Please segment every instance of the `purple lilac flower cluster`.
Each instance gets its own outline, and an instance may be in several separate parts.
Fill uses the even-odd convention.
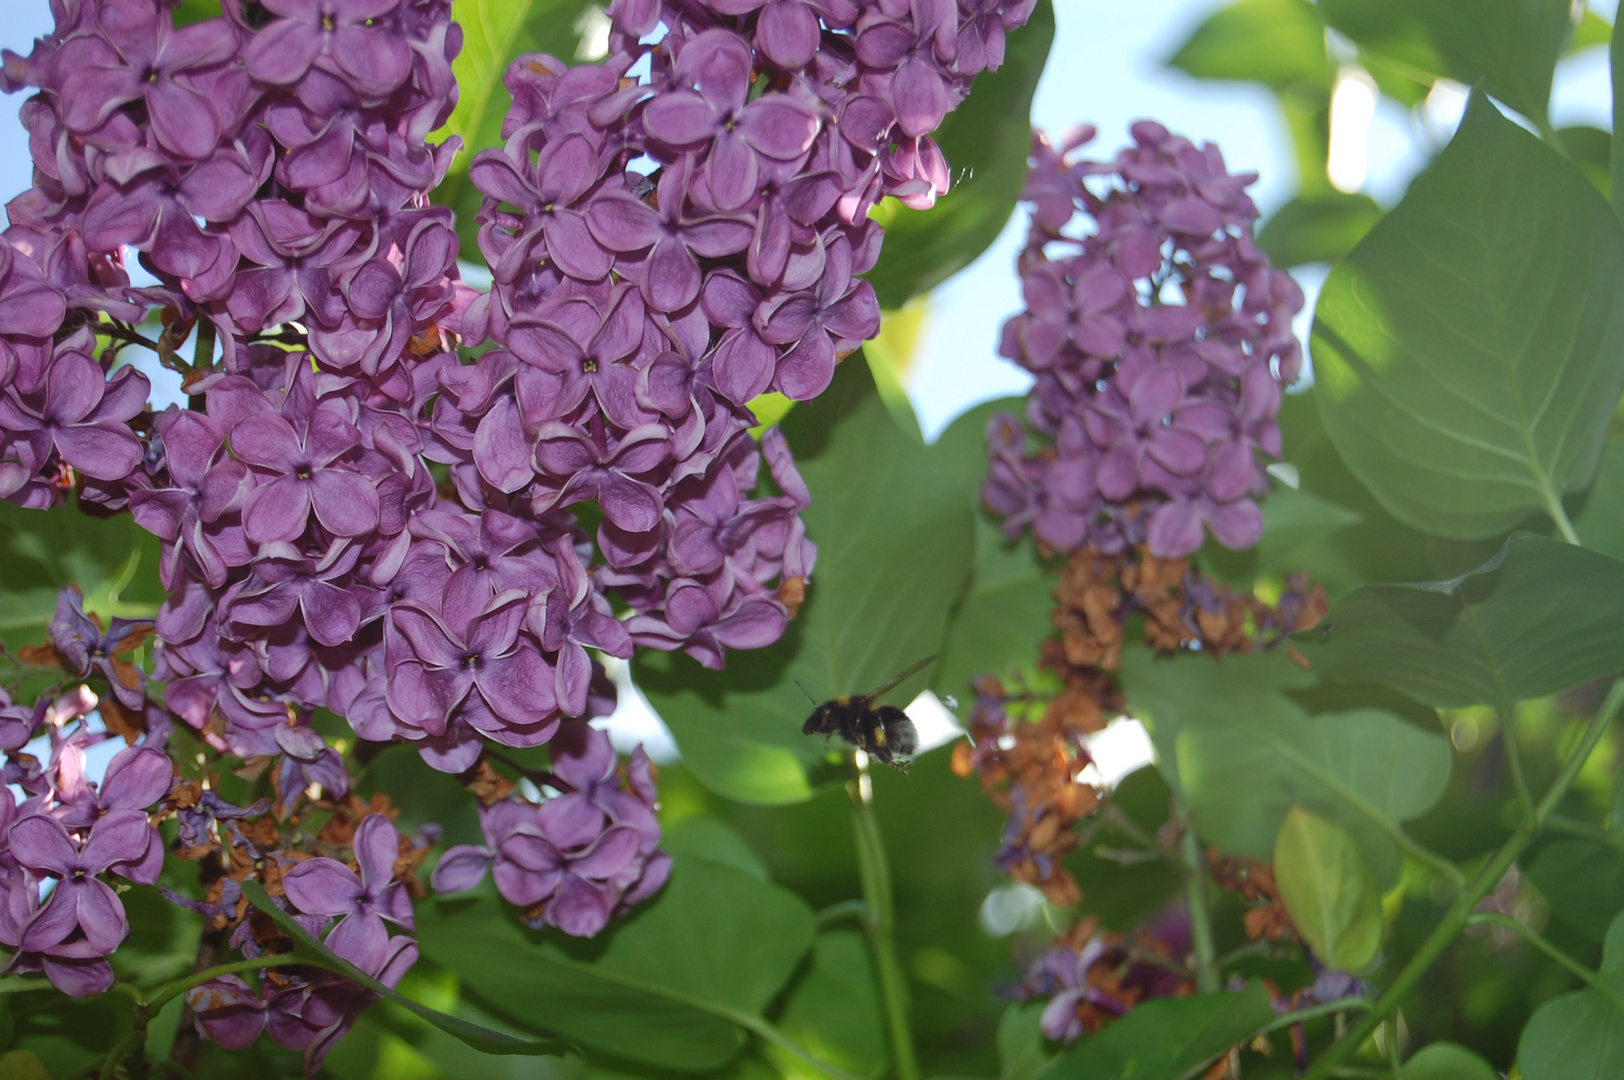
[[[604,515],[596,537],[607,564],[604,580],[636,613],[626,624],[632,643],[687,651],[708,666],[721,666],[723,648],[763,647],[780,637],[816,555],[797,517],[808,501],[785,446],[771,434],[760,444],[780,496],[749,500],[758,467],[749,402],[768,390],[806,401],[828,386],[838,359],[879,330],[879,303],[862,275],[877,261],[882,233],[867,213],[882,195],[926,207],[946,188],[947,167],[929,134],[962,97],[975,73],[1002,62],[1005,30],[1025,22],[1033,2],[913,3],[783,0],[620,0],[612,6],[611,56],[598,67],[568,69],[548,57],[522,57],[505,77],[514,103],[503,128],[505,146],[478,154],[469,175],[484,195],[479,242],[495,284],[466,311],[464,337],[490,336],[499,346],[448,377],[434,417],[436,434],[463,453],[451,466],[464,501],[520,501],[538,513],[595,497]],[[648,78],[625,77],[645,61]]]
[[[431,881],[436,892],[456,892],[474,887],[490,869],[498,891],[507,900],[526,909],[526,919],[533,925],[551,924],[575,936],[593,936],[615,915],[657,891],[669,876],[670,856],[656,848],[661,834],[654,816],[656,793],[650,764],[641,747],[635,750],[627,767],[627,785],[618,783],[615,753],[606,734],[582,724],[563,727],[550,746],[553,777],[563,793],[539,805],[520,798],[503,799],[483,808],[480,817],[486,844],[453,846],[440,859]]]
[[[54,657],[76,677],[107,681],[101,739],[122,722],[133,742],[96,792],[58,736],[49,767],[19,751],[31,737],[85,715],[54,699],[0,712],[8,778],[31,796],[0,819],[1,941],[73,994],[103,990],[125,925],[106,873],[150,884],[164,857],[145,812],[169,787],[168,724],[177,716],[219,757],[269,763],[275,817],[199,789],[165,803],[180,819],[179,846],[253,869],[315,931],[337,917],[328,945],[388,982],[415,959],[409,903],[393,850],[421,850],[377,816],[321,855],[283,848],[274,823],[348,795],[346,763],[310,723],[318,707],[343,715],[364,740],[410,742],[435,769],[475,772],[485,748],[551,745],[557,794],[541,804],[506,798],[485,809],[486,847],[453,849],[437,881],[465,889],[491,864],[498,887],[532,919],[586,935],[664,883],[651,770],[640,753],[621,773],[606,739],[584,722],[609,706],[591,649],[626,658],[636,644],[684,651],[717,668],[727,649],[770,645],[792,617],[817,554],[799,518],[811,499],[778,432],[752,439],[749,401],[770,388],[804,401],[828,385],[836,360],[878,329],[875,294],[858,276],[875,264],[882,236],[867,212],[883,195],[926,207],[947,187],[947,167],[930,134],[1031,11],[1033,0],[616,0],[609,60],[574,70],[541,56],[514,64],[504,149],[478,155],[470,172],[486,196],[479,242],[496,284],[483,296],[459,281],[453,216],[427,201],[459,145],[427,141],[453,111],[461,36],[445,0],[226,0],[222,16],[177,28],[164,0],[51,0],[57,28],[26,57],[4,53],[0,87],[35,91],[24,107],[35,185],[10,203],[0,250],[0,496],[27,507],[51,507],[70,494],[132,516],[162,541],[165,602],[156,620],[158,707],[128,653],[153,628],[117,620],[105,634],[68,593],[52,629]],[[249,986],[223,977],[193,994],[202,1031],[231,1046],[269,1032],[317,1060],[368,997],[342,980],[302,972]],[[119,356],[139,344],[182,373],[191,408],[150,413],[148,380]],[[259,957],[236,876],[192,908],[235,927],[230,945]],[[595,536],[572,507],[595,502]],[[469,364],[457,348],[494,344]],[[60,879],[42,907],[38,884]]]
[[[352,836],[353,864],[323,855],[289,863],[280,877],[283,904],[314,934],[331,925],[323,941],[329,949],[388,986],[395,987],[418,956],[417,945],[408,933],[389,934],[389,925],[407,931],[415,929],[410,896],[400,874],[400,863],[410,861],[411,839],[402,837],[386,815],[377,812],[363,818]],[[220,976],[189,990],[187,997],[201,1031],[226,1049],[245,1049],[266,1031],[279,1046],[302,1051],[312,1074],[327,1052],[375,996],[350,981],[326,971],[299,965],[267,969],[257,988],[233,973]],[[264,955],[249,919],[239,922],[231,941],[251,959]],[[239,903],[240,888],[226,891],[214,907],[227,913]],[[234,848],[254,846],[241,829],[233,829],[230,842]],[[261,858],[288,859],[284,854],[252,851]],[[217,803],[214,809],[228,813],[247,811]],[[207,904],[193,904],[205,914],[215,914]]]
[[[1028,243],[1018,262],[1027,309],[1005,323],[999,352],[1036,375],[1024,421],[1002,414],[988,425],[990,468],[982,499],[1012,535],[1029,527],[1040,542],[1062,553],[1089,546],[1109,555],[1141,542],[1160,558],[1182,557],[1201,548],[1206,530],[1228,548],[1248,548],[1261,536],[1262,520],[1255,498],[1266,489],[1259,452],[1278,457],[1281,437],[1275,421],[1283,387],[1297,379],[1302,355],[1290,323],[1305,301],[1302,292],[1252,242],[1257,209],[1244,191],[1256,174],[1230,174],[1216,145],[1198,146],[1147,120],[1130,128],[1135,143],[1107,163],[1078,159],[1074,152],[1095,135],[1086,127],[1055,148],[1041,132],[1034,139],[1032,168],[1023,197],[1033,209]]]
[[[14,950],[5,968],[6,973],[43,971],[54,986],[76,997],[105,992],[115,979],[106,957],[117,949],[130,930],[124,907],[109,877],[151,886],[163,867],[164,845],[147,812],[169,793],[174,771],[168,755],[153,746],[129,746],[114,755],[98,785],[85,778],[85,750],[106,737],[82,721],[97,705],[96,695],[81,687],[28,709],[5,707],[6,783],[19,786],[26,797],[19,806],[9,786],[0,790],[0,943]],[[47,764],[17,751],[42,727],[50,734],[51,754]],[[52,886],[42,903],[41,892],[46,881]]]

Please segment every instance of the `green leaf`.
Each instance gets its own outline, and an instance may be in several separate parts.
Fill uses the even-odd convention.
[[[1477,1054],[1458,1045],[1446,1042],[1437,1042],[1424,1047],[1403,1064],[1400,1080],[1499,1080],[1499,1073]]]
[[[1624,560],[1624,438],[1610,438],[1605,445],[1595,479],[1588,489],[1575,500],[1570,512],[1570,518],[1581,543],[1592,550]]]
[[[1216,12],[1192,34],[1166,63],[1198,78],[1259,82],[1279,91],[1304,84],[1329,94],[1332,70],[1326,54],[1324,27],[1313,4],[1305,0],[1242,0]]]
[[[1356,972],[1369,965],[1380,945],[1383,929],[1381,898],[1369,866],[1353,837],[1337,824],[1299,807],[1292,807],[1281,826],[1273,852],[1273,870],[1281,897],[1296,927],[1317,956],[1330,967]]]
[[[434,202],[455,210],[463,257],[478,259],[476,215],[482,198],[467,176],[472,157],[480,150],[501,145],[501,125],[512,101],[502,81],[512,61],[524,54],[543,53],[572,64],[581,37],[580,20],[592,0],[454,0],[452,15],[463,31],[463,48],[451,65],[459,90],[457,104],[442,133],[461,137],[464,143],[443,183],[431,194]]]
[[[861,1076],[880,1077],[890,1057],[880,1001],[864,936],[855,930],[835,930],[818,935],[805,973],[791,985],[778,1024],[781,1031],[821,1060]],[[807,1068],[803,1061],[776,1047],[769,1047],[769,1055],[779,1061],[788,1075],[796,1075]]]
[[[44,629],[52,618],[60,589],[70,584],[79,586],[85,595],[85,608],[103,617],[149,617],[155,615],[165,593],[157,578],[161,552],[158,539],[137,526],[127,513],[106,518],[93,516],[72,504],[39,511],[0,502],[0,606],[0,634],[11,647],[44,639]]]
[[[681,818],[674,823],[663,823],[662,849],[675,857],[693,857],[731,867],[763,882],[771,880],[767,869],[745,839],[722,819],[708,815]]]
[[[952,189],[929,210],[915,211],[887,198],[872,215],[886,227],[879,263],[866,275],[885,310],[895,310],[913,297],[925,293],[971,263],[998,237],[1014,210],[1025,181],[1032,135],[1028,121],[1032,98],[1049,53],[1055,27],[1052,0],[1039,0],[1025,26],[1007,35],[1005,61],[998,70],[976,76],[969,96],[934,133],[955,179]]]
[[[243,894],[253,906],[266,915],[303,950],[319,958],[320,964],[397,1005],[478,1050],[489,1054],[558,1055],[569,1049],[569,1044],[555,1039],[535,1041],[517,1038],[426,1007],[405,997],[330,950],[310,933],[289,913],[277,905],[259,882],[251,880],[243,883]]]
[[[1613,131],[1621,131],[1621,112],[1624,108],[1624,37],[1615,33],[1611,37],[1609,48],[1610,73],[1613,96],[1612,110],[1614,120]],[[1613,203],[1616,208],[1624,203],[1624,146],[1614,142],[1610,165]]]
[[[8,1080],[51,1080],[50,1074],[37,1055],[26,1049],[19,1049],[0,1054],[0,1077],[4,1077]]]
[[[1049,1049],[1041,1030],[1042,1002],[1012,1003],[1005,1010],[1000,1020],[997,1033],[997,1042],[999,1065],[999,1080],[1036,1080],[1049,1066],[1056,1056]]]
[[[1267,992],[1260,981],[1252,981],[1239,993],[1228,992],[1149,1000],[1058,1056],[1042,1077],[1048,1080],[1186,1080],[1236,1044],[1248,1039],[1275,1018]]]
[[[1599,979],[1612,991],[1612,1000],[1592,987],[1560,996],[1543,1004],[1528,1021],[1518,1042],[1517,1061],[1523,1080],[1566,1080],[1624,1076],[1624,1009],[1618,999],[1624,996],[1624,915],[1614,920],[1607,933]]]
[[[1352,833],[1381,886],[1388,887],[1397,880],[1402,865],[1392,835],[1399,824],[1423,814],[1441,798],[1451,773],[1452,755],[1447,738],[1420,729],[1388,713],[1369,708],[1312,716],[1286,694],[1307,689],[1316,681],[1279,653],[1228,656],[1218,661],[1197,653],[1159,660],[1145,649],[1125,652],[1120,673],[1132,713],[1145,722],[1157,747],[1160,767],[1189,800],[1202,838],[1226,850],[1262,859],[1270,859],[1280,828],[1294,804],[1324,815]],[[1244,778],[1245,798],[1236,797],[1237,778]]]
[[[1272,216],[1256,234],[1256,243],[1276,265],[1286,267],[1322,262],[1335,262],[1346,256],[1383,216],[1383,209],[1367,195],[1343,193],[1333,189],[1295,197]]]
[[[1012,541],[1002,533],[994,520],[977,506],[975,513],[975,562],[967,589],[956,605],[940,662],[931,681],[936,691],[956,695],[963,701],[974,700],[970,681],[980,674],[1004,676],[1033,667],[1040,644],[1053,631],[1048,618],[1053,608],[1054,575],[1036,551],[1029,532]],[[955,420],[938,441],[937,447],[957,462],[967,499],[979,505],[979,486],[986,469],[985,428],[992,416],[1004,412],[1021,413],[1023,398],[1007,398],[981,405]]]
[[[571,939],[555,931],[540,932],[524,929],[511,907],[492,897],[419,906],[419,946],[432,961],[457,972],[464,985],[492,1009],[519,1026],[565,1036],[582,1044],[632,1061],[685,1072],[702,1072],[725,1065],[744,1046],[746,1025],[759,1024],[762,1010],[782,989],[813,942],[813,913],[795,895],[729,867],[695,858],[678,857],[667,885],[659,895],[591,940]]]
[[[1609,845],[1581,839],[1557,841],[1543,847],[1527,869],[1529,877],[1549,904],[1552,912],[1566,924],[1596,940],[1603,939],[1614,918],[1624,909],[1624,852]]]
[[[816,402],[793,409],[782,426],[814,501],[802,517],[820,552],[804,605],[781,641],[767,649],[730,652],[726,671],[708,672],[686,656],[642,651],[633,663],[637,683],[672,731],[692,772],[711,790],[735,800],[779,805],[810,798],[827,755],[823,739],[802,735],[801,728],[812,707],[800,686],[820,701],[840,694],[870,691],[910,664],[942,650],[950,610],[963,588],[974,556],[973,487],[963,480],[968,466],[955,456],[954,445],[925,447],[897,428],[876,392],[866,363],[842,363],[830,388]],[[927,673],[895,690],[899,698],[927,684]]]
[[[1609,132],[1590,126],[1573,126],[1559,129],[1556,133],[1568,156],[1582,171],[1604,197],[1610,197],[1611,189],[1610,167],[1612,138]]]
[[[1579,547],[1528,534],[1513,534],[1493,559],[1474,571],[1449,581],[1365,586],[1336,603],[1318,628],[1295,637],[1316,671],[1334,680],[1383,682],[1427,704],[1444,707],[1515,702],[1560,691],[1624,668],[1624,562]]]
[[[1537,123],[1544,120],[1555,66],[1572,30],[1569,0],[1321,0],[1317,6],[1325,22],[1361,46],[1362,58],[1428,88],[1436,78],[1446,76],[1468,85],[1480,85]]]
[[[1347,465],[1394,516],[1422,531],[1460,539],[1490,538],[1508,530],[1532,511],[1551,510],[1564,493],[1583,489],[1593,477],[1610,417],[1624,387],[1624,231],[1598,192],[1574,166],[1507,119],[1480,93],[1475,93],[1457,134],[1432,167],[1414,182],[1408,194],[1328,276],[1312,329],[1316,395],[1327,432]]]
[[[1586,8],[1565,47],[1565,53],[1572,54],[1594,46],[1610,44],[1614,27],[1596,11]]]

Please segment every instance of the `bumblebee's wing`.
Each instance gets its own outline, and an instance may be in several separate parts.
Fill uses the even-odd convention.
[[[933,654],[910,665],[887,681],[878,688],[864,696],[870,700],[876,699],[914,675],[939,658],[939,654]]]

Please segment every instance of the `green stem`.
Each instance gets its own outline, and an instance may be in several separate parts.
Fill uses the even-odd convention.
[[[814,916],[816,926],[821,930],[848,919],[864,920],[868,910],[867,904],[861,900],[850,900],[836,903],[820,910]]]
[[[1477,904],[1494,889],[1507,871],[1539,833],[1624,704],[1624,678],[1615,682],[1577,747],[1541,801],[1456,898],[1440,921],[1376,1002],[1374,1008],[1316,1059],[1300,1080],[1325,1080],[1364,1043],[1419,981],[1467,925]]]
[[[320,966],[308,957],[302,957],[289,953],[230,963],[190,974],[185,978],[167,987],[147,1003],[149,1014],[155,1016],[171,1001],[188,990],[220,976],[294,964],[310,966]]]
[[[1497,695],[1496,713],[1499,721],[1501,734],[1516,796],[1525,816],[1534,811],[1534,801],[1524,773],[1519,741],[1515,726],[1514,710],[1501,690]]]
[[[1547,822],[1547,827],[1552,831],[1583,838],[1624,852],[1624,835],[1596,825],[1559,815],[1552,815]]]
[[[1216,991],[1220,985],[1215,946],[1208,899],[1208,880],[1205,858],[1193,824],[1186,811],[1184,835],[1181,840],[1181,852],[1184,864],[1185,894],[1196,960],[1195,972],[1198,989],[1202,992]]]
[[[1334,1014],[1339,1015],[1346,1012],[1369,1010],[1372,1006],[1372,1002],[1362,998],[1347,998],[1319,1005],[1282,1015],[1261,1030],[1260,1034],[1265,1034],[1311,1020]]]
[[[1554,491],[1547,489],[1545,493],[1547,511],[1563,540],[1576,546],[1582,544],[1579,537],[1561,502],[1560,496]],[[1553,130],[1551,137],[1556,137]]]
[[[1499,913],[1481,912],[1469,916],[1468,925],[1496,926],[1516,932],[1537,949],[1566,969],[1614,1006],[1620,1013],[1624,1013],[1624,998],[1601,978],[1597,973],[1574,959],[1551,943],[1536,931],[1513,918]]]
[[[865,762],[861,775],[846,786],[852,804],[860,876],[866,908],[864,923],[872,948],[897,1080],[920,1080],[909,1020],[908,988],[895,950],[894,937],[895,918],[889,869],[882,840],[871,804],[872,794]]]
[[[196,322],[193,361],[193,369],[199,371],[210,371],[213,367],[216,334],[214,325],[207,316],[200,314]]]

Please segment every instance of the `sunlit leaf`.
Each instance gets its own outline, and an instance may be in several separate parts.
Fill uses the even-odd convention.
[[[1298,807],[1292,807],[1282,825],[1274,847],[1272,866],[1280,895],[1295,926],[1320,960],[1331,968],[1356,972],[1370,963],[1380,945],[1383,929],[1381,898],[1369,866],[1353,837],[1336,823]]]
[[[1575,167],[1506,118],[1479,92],[1451,144],[1404,198],[1330,274],[1319,302],[1312,336],[1317,398],[1327,431],[1350,469],[1395,516],[1422,531],[1466,540],[1502,534],[1531,512],[1551,509],[1563,494],[1583,489],[1593,478],[1609,418],[1624,386],[1624,230],[1599,193]]]
[[[1281,91],[1304,83],[1329,93],[1332,69],[1326,54],[1324,26],[1314,5],[1306,0],[1241,0],[1217,11],[1199,26],[1166,63],[1198,78],[1255,81]]]
[[[478,260],[476,215],[482,198],[468,178],[469,163],[477,151],[501,145],[501,126],[511,101],[502,80],[512,62],[519,56],[536,53],[547,54],[572,65],[581,36],[580,19],[593,0],[453,0],[452,17],[462,27],[463,47],[451,66],[460,91],[456,107],[439,136],[456,135],[464,144],[445,180],[432,194],[433,201],[455,210],[463,259]]]
[[[1334,0],[1319,0],[1318,7],[1324,22],[1360,45],[1365,63],[1418,85],[1424,93],[1438,77],[1448,77],[1468,85],[1482,85],[1491,93],[1535,121],[1544,119],[1555,67],[1572,30],[1572,4],[1564,0]]]

